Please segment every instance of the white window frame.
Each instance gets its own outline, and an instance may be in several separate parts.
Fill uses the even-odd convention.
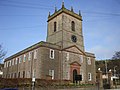
[[[11,66],[11,59],[9,62],[9,66]]]
[[[19,63],[23,62],[22,61],[22,56],[20,56],[19,59]]]
[[[88,81],[91,81],[92,79],[92,74],[90,73],[88,73]]]
[[[6,68],[6,61],[4,64],[4,68]]]
[[[18,58],[16,58],[15,63],[16,65],[18,62]]]
[[[54,79],[54,74],[55,74],[54,70],[49,70],[49,75],[53,77],[51,78]]]
[[[26,60],[26,54],[24,54],[23,58],[23,62],[27,61]]]
[[[37,59],[37,54],[38,50],[36,50],[38,49],[34,50],[34,59]]]
[[[14,59],[12,59],[12,65],[14,65]]]
[[[53,49],[50,49],[50,55],[49,55],[51,59],[54,59],[54,54],[55,54]]]
[[[89,57],[87,57],[87,61],[88,65],[91,65],[91,58]]]
[[[66,58],[68,62],[69,60],[69,52],[66,52]]]
[[[7,60],[6,64],[7,62],[7,68],[9,63]]]
[[[83,55],[80,55],[80,63],[83,63]]]
[[[28,60],[30,61],[32,56],[32,52],[29,52],[28,55]]]

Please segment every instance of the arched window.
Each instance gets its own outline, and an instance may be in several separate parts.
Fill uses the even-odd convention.
[[[56,24],[58,23],[54,22],[54,32],[56,32]]]
[[[72,31],[75,31],[75,22],[73,20],[71,23],[71,27]]]

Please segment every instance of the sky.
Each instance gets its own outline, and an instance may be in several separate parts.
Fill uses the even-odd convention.
[[[82,25],[84,40],[85,51],[94,53],[96,57],[96,60],[108,59],[112,58],[112,57],[116,51],[120,51],[120,2],[119,0],[0,0],[0,44],[2,44],[4,49],[8,52],[7,53],[5,57],[6,58],[40,41],[46,41],[47,31],[47,20],[49,11],[52,15],[54,12],[54,8],[57,7],[58,11],[61,7],[62,2],[64,1],[65,7],[68,9],[70,9],[72,5],[73,8],[75,13],[78,13],[80,9],[82,16],[83,20]]]

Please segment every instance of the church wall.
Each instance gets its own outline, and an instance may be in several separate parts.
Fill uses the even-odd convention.
[[[95,66],[95,58],[93,57],[88,57],[87,55],[86,60],[86,66],[87,70],[86,75],[87,75],[87,79],[86,79],[88,83],[95,83],[96,79]],[[91,73],[91,80],[89,80],[89,73]],[[90,61],[87,59],[90,58]]]
[[[80,70],[78,74],[78,75],[82,75],[82,79],[83,77],[82,82],[83,83],[85,83],[86,77],[86,63],[85,56],[81,54],[73,53],[75,52],[63,51],[63,79],[70,80],[71,80],[71,76],[72,72],[70,70],[70,64],[74,62],[78,62],[81,66],[80,65]],[[80,56],[82,55],[83,57],[83,59],[82,62]]]
[[[54,79],[59,79],[59,72],[60,66],[59,61],[60,63],[60,59],[59,54],[60,56],[59,50],[53,49],[51,50],[54,50],[54,59],[51,59],[50,56],[50,49],[52,48],[43,47],[42,46],[40,50],[41,54],[40,52],[41,56],[41,77],[42,79],[46,79],[49,74],[49,70],[54,70]]]

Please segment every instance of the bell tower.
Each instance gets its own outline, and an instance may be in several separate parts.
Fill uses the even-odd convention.
[[[83,40],[82,27],[82,17],[80,12],[79,10],[79,14],[76,14],[73,9],[73,7],[71,7],[71,10],[66,9],[64,6],[64,1],[62,4],[62,8],[59,10],[57,10],[56,6],[55,8],[55,12],[51,15],[50,16],[50,12],[48,16],[48,22],[47,20],[48,24],[47,39],[46,41],[60,46],[62,47],[62,49],[75,45],[81,50],[84,51],[84,44]]]

